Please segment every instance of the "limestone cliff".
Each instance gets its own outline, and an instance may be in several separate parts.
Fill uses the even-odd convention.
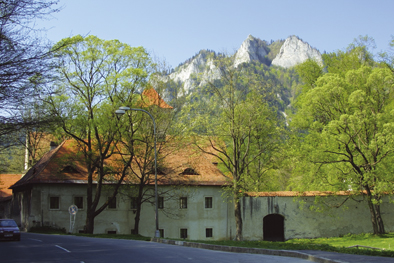
[[[209,80],[218,79],[220,76],[219,70],[215,66],[213,62],[213,53],[205,50],[201,50],[197,55],[177,68],[174,72],[169,75],[169,78],[177,82],[183,83],[184,92],[187,94],[191,92],[194,87],[199,85],[204,84]]]
[[[248,63],[252,61],[257,61],[261,63],[262,63],[264,59],[268,54],[267,50],[266,49],[266,43],[263,41],[257,38],[255,38],[251,35],[250,34],[244,42],[243,42],[241,46],[237,51],[235,55],[234,63],[234,67],[237,67],[239,64],[244,63]]]
[[[234,67],[238,67],[241,63],[248,63],[255,62],[265,64],[266,66],[275,65],[285,68],[289,68],[301,63],[310,58],[314,59],[322,64],[322,58],[320,53],[317,49],[313,48],[307,43],[295,36],[291,36],[284,41],[282,40],[267,42],[249,35],[234,55]],[[173,73],[169,74],[168,78],[178,83],[182,83],[183,87],[183,91],[181,95],[186,95],[191,93],[197,87],[205,84],[210,81],[220,78],[220,71],[215,67],[214,62],[216,55],[213,51],[202,50],[197,54],[175,69]]]
[[[322,62],[322,58],[320,53],[317,49],[313,48],[307,43],[295,36],[290,36],[292,37],[287,38],[280,50],[278,55],[273,59],[272,64],[278,66],[285,68],[289,68],[304,62],[308,59],[312,59],[316,60],[320,65]]]

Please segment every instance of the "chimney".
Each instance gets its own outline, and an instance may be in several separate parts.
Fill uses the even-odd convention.
[[[58,146],[55,142],[51,141],[50,144],[50,150],[52,150],[56,148]]]

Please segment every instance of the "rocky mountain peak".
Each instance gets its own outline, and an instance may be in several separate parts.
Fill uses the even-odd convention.
[[[252,61],[257,61],[262,62],[263,59],[268,53],[266,49],[266,43],[263,41],[250,35],[249,35],[246,40],[242,43],[241,47],[237,50],[236,55],[235,53],[234,66],[236,67],[240,64],[245,62],[248,63]]]
[[[186,94],[188,94],[193,88],[196,85],[193,76],[195,77],[199,74],[202,74],[202,81],[209,79],[214,78],[219,78],[217,70],[213,63],[212,54],[213,52],[205,50],[201,50],[197,55],[187,61],[182,65],[177,68],[177,70],[169,75],[169,78],[175,81],[175,82],[179,82],[183,83],[183,87]]]
[[[291,36],[286,39],[280,50],[278,55],[272,60],[272,65],[280,66],[284,68],[289,68],[302,63],[309,59],[313,59],[319,63],[322,63],[322,59],[321,54],[317,49],[313,48],[307,43],[302,40],[296,36]]]

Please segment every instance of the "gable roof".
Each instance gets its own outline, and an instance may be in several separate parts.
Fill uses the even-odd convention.
[[[0,201],[2,201],[7,200],[12,198],[12,191],[9,187],[14,184],[19,180],[20,180],[22,175],[20,174],[0,174]]]
[[[158,173],[158,185],[165,185],[187,184],[192,185],[223,185],[228,183],[227,177],[223,175],[214,163],[214,157],[194,150],[191,144],[183,145],[180,148],[176,143],[165,150],[162,159],[163,166]],[[88,173],[83,164],[83,158],[78,155],[78,148],[74,140],[66,140],[56,148],[46,153],[20,180],[10,187],[12,189],[27,185],[42,183],[73,184],[87,184]],[[194,169],[197,173],[193,175],[189,175],[182,173],[189,168]],[[133,162],[131,167],[137,167],[137,163]],[[153,175],[151,180],[149,184],[154,184]],[[131,178],[130,183],[136,183]]]

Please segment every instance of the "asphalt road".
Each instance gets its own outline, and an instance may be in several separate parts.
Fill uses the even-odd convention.
[[[42,263],[49,262],[61,263],[65,262],[70,263],[90,263],[113,262],[120,263],[124,262],[153,263],[178,263],[193,262],[231,263],[235,262],[250,263],[262,262],[279,263],[305,263],[310,261],[294,258],[252,254],[242,254],[226,252],[208,250],[141,241],[93,238],[71,236],[32,234],[34,233],[22,233],[22,237],[20,242],[12,241],[0,241],[0,262],[4,263],[8,262],[13,263],[38,262]]]

